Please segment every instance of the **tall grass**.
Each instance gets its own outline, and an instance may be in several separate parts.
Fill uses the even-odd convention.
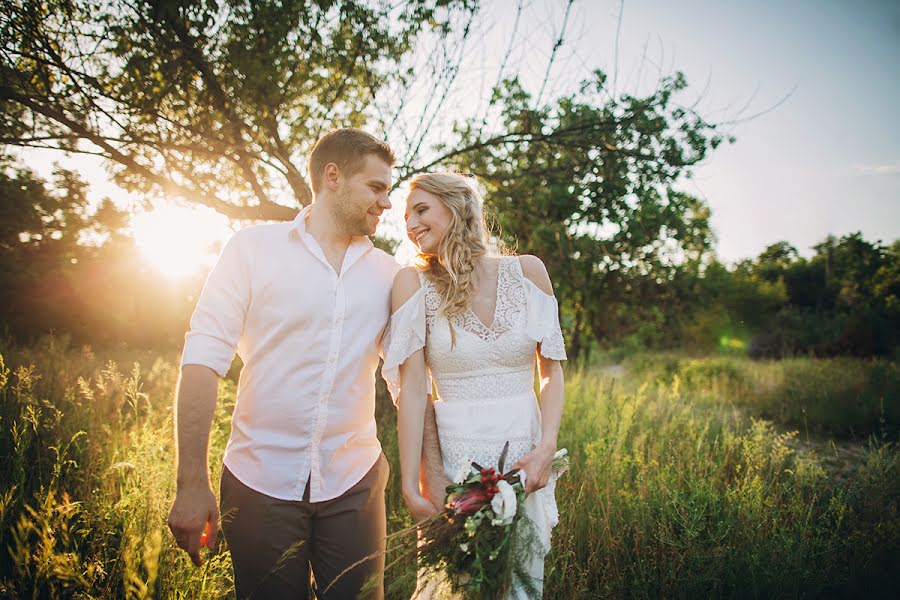
[[[737,408],[722,405],[712,410],[689,397],[677,379],[671,384],[627,386],[589,374],[570,373],[560,443],[576,450],[571,473],[558,490],[562,522],[557,530],[548,588],[562,598],[625,597],[787,597],[861,593],[863,581],[872,595],[889,595],[891,567],[899,566],[898,502],[900,498],[900,457],[893,446],[871,446],[851,480],[838,487],[814,455],[797,452],[790,443],[796,433],[779,431],[770,421],[746,418]]]
[[[887,436],[898,385],[895,365],[889,363],[796,361],[758,365],[741,360],[693,362],[672,357],[628,365],[632,375],[616,381],[589,370],[567,372],[567,403],[559,442],[571,451],[572,467],[557,489],[561,518],[547,565],[546,598],[891,595],[889,576],[900,568],[900,454]],[[195,569],[164,527],[174,489],[172,398],[177,373],[176,356],[134,351],[104,355],[51,337],[31,348],[0,347],[0,595],[16,598],[216,598],[232,596],[231,562],[224,541],[201,569]],[[808,427],[850,435],[842,410],[828,408],[829,398],[846,397],[849,389],[865,398],[884,397],[883,411],[854,422],[852,434],[876,433],[848,474],[837,479],[814,451],[796,444],[796,410],[778,410],[783,403],[803,403]],[[379,433],[394,470],[386,493],[391,531],[410,522],[400,495],[393,407],[379,388]],[[211,443],[212,478],[217,481],[235,395],[234,381],[223,380]],[[405,598],[411,590],[414,565],[408,560],[389,569],[390,598]]]
[[[64,339],[48,338],[37,347],[21,349],[5,347],[0,351],[7,365],[0,368],[0,474],[2,478],[0,498],[0,596],[16,597],[158,598],[223,597],[231,587],[230,561],[226,552],[216,556],[201,570],[194,570],[176,548],[165,526],[165,517],[174,492],[172,394],[177,375],[176,363],[142,352],[117,352],[117,359],[96,355],[89,349],[70,349]],[[229,402],[233,403],[234,385],[226,380],[213,432],[212,461],[217,470],[227,434]],[[144,359],[144,369],[136,360]]]
[[[734,357],[688,358],[674,354],[636,355],[624,363],[636,380],[669,383],[678,378],[692,402],[739,407],[743,412],[774,421],[806,433],[861,440],[873,435],[895,441],[900,440],[900,367],[897,363],[879,359],[834,358],[817,360],[794,358],[777,361],[753,361]]]

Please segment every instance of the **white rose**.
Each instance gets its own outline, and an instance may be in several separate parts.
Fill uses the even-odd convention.
[[[504,480],[500,480],[497,485],[499,491],[494,496],[491,502],[491,506],[498,519],[502,520],[503,525],[511,523],[517,511],[517,500],[515,491],[509,483]]]
[[[453,480],[454,483],[459,484],[463,483],[468,477],[470,473],[471,469],[471,461],[466,460],[459,469],[456,475]]]

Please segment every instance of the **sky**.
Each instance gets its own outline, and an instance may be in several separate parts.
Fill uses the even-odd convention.
[[[698,111],[716,122],[758,116],[728,127],[738,141],[721,147],[696,171],[695,179],[684,188],[704,198],[710,204],[719,255],[729,262],[757,254],[772,242],[788,240],[804,255],[827,235],[842,235],[861,230],[866,239],[890,242],[900,237],[900,23],[900,1],[757,1],[753,2],[691,0],[679,2],[631,0],[624,2],[578,2],[572,9],[578,13],[576,55],[589,64],[598,64],[609,73],[615,72],[616,31],[620,9],[618,80],[634,87],[645,43],[648,55],[672,69],[684,71],[693,92],[702,96]]]
[[[567,14],[567,0],[523,0],[521,17],[516,27],[517,0],[488,1],[466,51],[467,61],[434,129],[440,133],[456,117],[475,111],[492,83],[511,39],[516,41],[506,63],[506,73],[516,72],[533,95],[543,86],[545,99],[570,92],[593,68],[603,69],[618,92],[651,93],[659,76],[682,71],[690,84],[682,99],[684,104],[697,103],[698,112],[738,138],[735,144],[721,146],[680,186],[710,204],[719,257],[729,263],[758,254],[769,244],[786,239],[805,255],[827,236],[861,231],[866,239],[888,243],[900,237],[900,68],[900,1],[820,1],[646,0],[576,0]],[[98,161],[32,153],[22,155],[40,173],[49,175],[51,159],[78,169],[91,184],[91,197],[124,198],[124,193],[108,182],[104,168]],[[394,196],[395,208],[388,232],[401,233],[402,193]],[[551,48],[561,32],[565,42],[550,64]]]

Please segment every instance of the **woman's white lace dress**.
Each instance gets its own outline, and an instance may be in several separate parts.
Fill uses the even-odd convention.
[[[399,366],[414,352],[424,347],[426,364],[437,391],[434,407],[445,472],[451,480],[465,464],[474,461],[484,466],[496,466],[505,442],[510,444],[505,469],[509,468],[538,444],[541,436],[541,419],[535,389],[534,367],[536,343],[544,357],[557,360],[566,359],[555,297],[546,294],[524,276],[518,256],[500,258],[494,320],[488,327],[470,310],[449,320],[436,312],[440,303],[439,294],[420,273],[421,289],[392,315],[382,373],[395,400],[399,393]],[[527,516],[535,526],[541,549],[520,558],[530,576],[531,583],[542,587],[544,557],[550,547],[550,532],[558,520],[554,479],[548,485],[527,497],[525,507]],[[442,597],[437,582],[418,581],[416,598]],[[509,598],[529,598],[522,583],[514,579]],[[452,345],[451,324],[455,333],[455,345]]]

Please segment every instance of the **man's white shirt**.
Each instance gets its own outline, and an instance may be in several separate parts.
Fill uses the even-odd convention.
[[[312,502],[336,498],[362,479],[379,457],[381,447],[376,435],[374,379],[380,351],[380,340],[390,316],[390,289],[400,265],[365,237],[355,238],[348,248],[339,274],[331,267],[316,240],[306,230],[306,218],[312,207],[305,207],[293,222],[253,226],[237,232],[227,244],[206,282],[191,320],[191,330],[187,335],[181,364],[205,365],[224,377],[237,350],[243,362],[231,432],[223,463],[241,482],[255,490],[278,499],[301,500],[308,480]]]

